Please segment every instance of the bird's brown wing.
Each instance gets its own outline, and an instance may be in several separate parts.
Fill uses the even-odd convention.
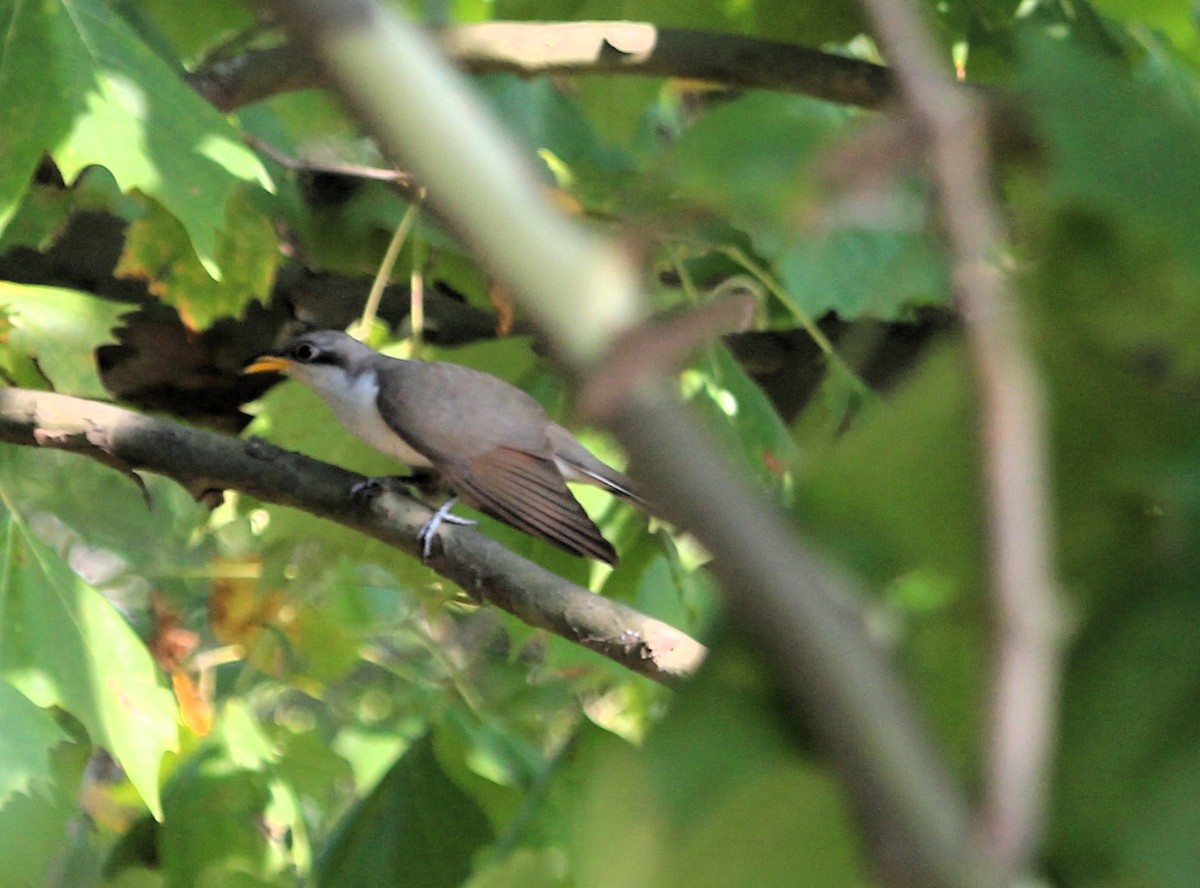
[[[524,392],[495,377],[459,365],[397,361],[388,365],[392,371],[381,378],[378,404],[389,427],[432,462],[433,468],[464,501],[501,521],[577,555],[616,564],[616,553],[571,493],[556,462],[547,430],[549,420],[538,403]]]
[[[463,366],[445,363],[391,360],[380,377],[377,404],[385,421],[396,434],[433,462],[474,458],[503,446],[549,455],[546,427],[550,421],[541,406],[525,392],[494,376]]]
[[[495,518],[576,555],[593,558],[615,565],[618,559],[615,551],[570,492],[554,460],[514,448],[500,447],[462,462],[437,465],[437,469],[463,500]]]
[[[593,484],[643,509],[650,510],[648,502],[637,492],[633,483],[626,475],[603,462],[583,446],[566,428],[552,422],[547,426],[547,437],[561,470],[566,467],[565,473],[568,480]]]

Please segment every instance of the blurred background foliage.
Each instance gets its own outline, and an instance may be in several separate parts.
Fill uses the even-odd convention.
[[[802,714],[784,714],[756,653],[721,616],[720,599],[692,540],[589,491],[580,496],[623,556],[614,571],[568,557],[490,520],[484,531],[559,574],[713,642],[713,654],[695,680],[673,694],[581,648],[476,604],[413,559],[322,520],[232,493],[211,511],[162,478],[147,478],[153,512],[128,478],[78,457],[0,444],[0,859],[0,886],[256,886],[373,884],[427,886],[847,886],[879,883],[843,792],[805,740]],[[867,584],[870,623],[914,688],[940,745],[968,792],[979,784],[989,642],[974,396],[953,313],[947,270],[915,144],[885,117],[800,96],[622,75],[535,78],[476,76],[477,88],[564,209],[625,240],[643,257],[657,309],[686,307],[730,274],[750,275],[764,288],[752,331],[705,348],[679,375],[679,387],[750,477]],[[1017,286],[1049,400],[1058,565],[1073,624],[1043,873],[1049,885],[1190,887],[1200,882],[1200,593],[1200,333],[1200,58],[1194,5],[1183,0],[946,0],[926,4],[949,69],[1006,97],[996,185],[1013,239],[1004,264]],[[237,325],[249,327],[294,269],[368,279],[408,206],[404,190],[314,165],[385,166],[350,118],[321,90],[280,93],[223,117],[187,86],[186,76],[282,39],[234,0],[187,5],[157,0],[0,0],[0,364],[8,383],[172,409],[119,388],[122,349],[164,308],[186,343],[215,343],[191,400],[237,373]],[[434,22],[630,20],[781,40],[881,62],[853,1],[411,0],[404,12]],[[418,344],[403,314],[371,332],[376,346],[479,366],[527,389],[556,415],[569,416],[567,391],[517,317],[512,336],[461,336],[436,317]],[[401,254],[396,281],[419,275],[494,331],[510,306],[473,257],[426,211]],[[282,385],[253,403],[249,432],[368,474],[395,469],[342,432],[307,392]],[[182,363],[180,344],[146,353],[153,367]],[[621,460],[606,438],[584,434],[601,457]],[[296,325],[314,319],[294,301],[286,307]],[[362,304],[345,295],[344,326]]]

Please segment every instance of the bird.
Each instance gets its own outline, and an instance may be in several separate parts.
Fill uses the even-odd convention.
[[[322,399],[345,428],[373,448],[409,466],[420,477],[433,473],[451,493],[421,530],[422,558],[428,560],[434,535],[441,523],[474,524],[449,513],[459,499],[481,512],[574,555],[595,559],[616,566],[619,556],[570,491],[567,481],[594,485],[642,508],[647,505],[627,476],[597,458],[525,391],[491,374],[453,363],[399,359],[381,354],[343,331],[323,330],[299,334],[277,351],[255,357],[244,369],[245,373],[278,372],[305,385]]]

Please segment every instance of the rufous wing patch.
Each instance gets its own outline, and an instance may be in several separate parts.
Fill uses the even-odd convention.
[[[615,551],[573,496],[553,460],[515,448],[500,447],[471,459],[461,466],[438,467],[450,485],[463,500],[495,518],[574,554],[616,564],[617,558]]]

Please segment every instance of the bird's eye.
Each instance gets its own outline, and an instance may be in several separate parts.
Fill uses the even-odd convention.
[[[294,350],[294,357],[298,362],[308,363],[314,361],[318,354],[318,350],[313,346],[309,344],[300,344]]]

